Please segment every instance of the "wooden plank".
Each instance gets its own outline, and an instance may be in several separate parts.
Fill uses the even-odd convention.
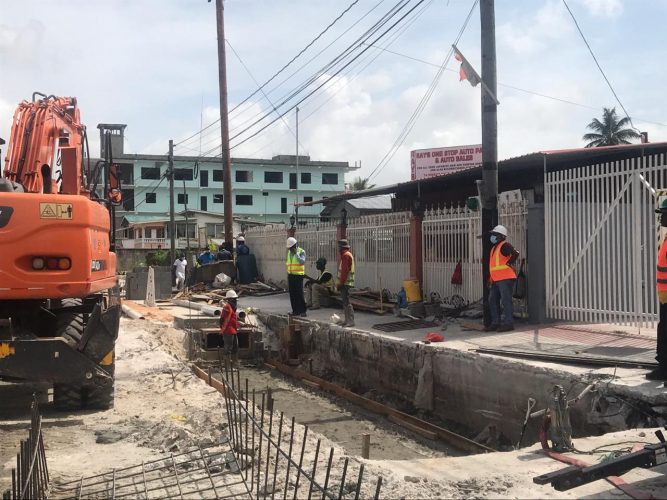
[[[221,381],[212,377],[211,376],[210,384],[208,374],[202,369],[198,366],[193,364],[192,366],[192,370],[198,377],[206,382],[212,387],[222,394],[228,397],[233,397],[233,393],[227,393],[224,383]]]
[[[394,423],[403,427],[411,431],[430,439],[435,440],[438,438],[438,433],[431,431],[406,421],[400,418],[393,414],[388,415],[388,419]]]
[[[306,385],[312,388],[318,389],[322,389],[321,388],[320,384],[308,380],[302,379],[301,378],[301,382],[302,382]]]
[[[479,323],[470,321],[462,321],[461,323],[461,327],[466,329],[480,331],[484,331],[485,327],[483,323]]]

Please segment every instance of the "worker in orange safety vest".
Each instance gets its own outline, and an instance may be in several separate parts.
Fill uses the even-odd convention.
[[[517,276],[512,264],[517,260],[519,253],[506,240],[508,233],[506,227],[497,224],[488,235],[493,246],[490,255],[489,269],[490,273],[489,284],[490,289],[489,298],[489,303],[491,318],[491,324],[485,327],[485,331],[497,331],[502,332],[514,330],[513,317],[513,294]]]
[[[662,242],[659,249],[657,257],[656,283],[659,301],[659,322],[657,328],[657,352],[656,359],[659,365],[657,368],[646,374],[646,378],[650,380],[656,380],[667,381],[667,236]],[[660,214],[660,227],[667,227],[667,199],[664,199],[660,206],[655,212]]]

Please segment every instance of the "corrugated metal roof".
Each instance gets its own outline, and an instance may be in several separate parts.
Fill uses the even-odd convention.
[[[365,209],[368,210],[379,210],[390,209],[392,208],[390,195],[380,195],[382,196],[377,196],[365,198],[351,199],[347,202],[354,207],[361,210]]]

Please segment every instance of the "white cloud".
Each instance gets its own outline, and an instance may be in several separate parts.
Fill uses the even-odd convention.
[[[624,10],[624,6],[622,0],[581,0],[591,15],[598,17],[604,17],[611,18],[620,16]]]

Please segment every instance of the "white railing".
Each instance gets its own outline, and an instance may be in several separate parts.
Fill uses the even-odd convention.
[[[461,296],[465,301],[472,303],[483,298],[482,265],[481,212],[471,210],[464,206],[455,206],[450,208],[426,210],[422,225],[422,240],[424,287],[424,292],[427,299],[433,293],[439,294],[441,298],[448,299],[455,295]],[[499,222],[508,229],[508,241],[520,252],[520,259],[526,258],[527,205],[525,200],[504,201],[499,204]],[[461,262],[462,274],[462,284],[452,284],[451,279],[458,262]],[[526,315],[526,301],[516,301],[515,312],[521,315]]]
[[[652,329],[658,313],[655,286],[656,251],[659,241],[657,218],[654,210],[665,195],[660,191],[667,188],[667,166],[664,154],[590,166],[545,174],[545,214],[547,313],[552,319],[619,324]]]
[[[397,293],[403,285],[403,281],[410,277],[410,212],[399,212],[359,217],[349,220],[346,233],[355,259],[355,287],[360,288],[368,287],[374,290],[388,289],[391,293]]]

